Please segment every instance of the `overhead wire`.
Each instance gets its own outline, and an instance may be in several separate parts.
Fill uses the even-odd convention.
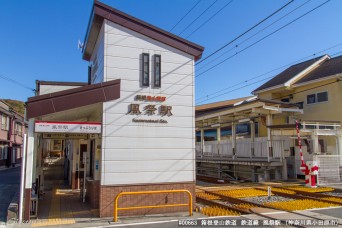
[[[23,84],[11,78],[5,76],[1,74],[0,73],[0,78],[1,78],[8,81],[13,83],[16,84],[16,85],[29,90],[33,92],[36,90]]]
[[[200,65],[198,69],[197,67],[197,70],[201,70],[202,69],[209,64],[214,62],[221,57],[230,52],[236,48],[237,48],[244,43],[254,37],[260,33],[273,25],[283,19],[289,15],[302,7],[311,1],[313,0],[308,0],[302,4],[284,15],[267,26],[263,28],[254,34],[250,36],[241,42],[234,46],[230,49],[226,51],[211,61],[203,65]]]
[[[215,2],[214,2],[209,6],[197,17],[185,28],[177,35],[180,35],[185,31],[194,23],[206,12],[215,4],[217,4],[215,3],[219,0],[215,0]]]
[[[312,54],[291,62],[276,68],[271,70],[267,72],[253,77],[233,85],[217,91],[202,97],[196,99],[196,101],[204,99],[207,99],[209,95],[210,96],[217,94],[226,90],[234,87],[248,82],[261,77],[268,74],[286,67],[303,61],[303,60],[317,56],[319,54],[335,48],[342,45],[342,43],[339,43],[329,47],[322,50],[320,50]],[[335,53],[334,55],[338,54],[339,53]]]
[[[170,32],[185,18],[191,11],[192,13],[192,10],[203,0],[201,0],[197,1],[197,3],[183,16],[172,28],[168,31]]]
[[[201,104],[207,101],[227,94],[247,87],[258,83],[274,77],[275,76],[271,76],[266,78],[265,78],[252,83],[250,83],[246,85],[239,87],[235,89],[230,90],[226,92],[215,96],[202,101],[197,104]],[[342,51],[338,51],[340,52],[335,53],[329,56],[333,57],[337,56],[337,55],[342,53]],[[318,88],[323,86],[325,85],[321,85],[321,86],[314,87],[300,92],[302,92],[313,89],[314,88]],[[286,96],[276,98],[276,99],[280,99]],[[327,83],[329,84],[324,84],[326,85],[333,84],[331,83]],[[295,94],[300,93],[298,92],[294,93],[292,94]],[[342,45],[342,42],[341,44],[338,45]],[[333,83],[335,83],[334,81]],[[241,82],[240,84],[242,84]]]
[[[224,9],[234,1],[232,0],[230,1],[222,7],[216,12],[208,19],[199,26],[188,35],[185,37],[187,38],[191,36],[192,35],[206,24],[216,16]]]
[[[258,40],[251,44],[239,51],[223,60],[211,67],[200,73],[196,76],[196,78],[200,76],[214,68],[220,65],[228,60],[241,53],[257,44],[267,38],[283,29],[296,21],[304,17],[305,16],[321,7],[327,3],[331,1],[332,0],[328,0],[323,3],[319,5],[305,13],[295,19],[284,25],[272,32]]]
[[[285,8],[292,3],[293,3],[294,0],[291,0],[280,8],[275,11],[271,14],[244,32],[227,43],[210,54],[203,59],[197,62],[196,65],[197,65],[201,63],[207,59],[214,55],[225,48],[226,47],[252,30],[270,18]]]

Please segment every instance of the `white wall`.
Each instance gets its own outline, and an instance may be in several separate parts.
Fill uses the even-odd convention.
[[[104,81],[104,24],[103,24],[100,31],[99,36],[96,42],[93,54],[92,55],[90,61],[90,66],[92,67],[91,78],[91,83],[93,84],[100,83]]]
[[[159,42],[105,20],[104,37],[104,81],[121,79],[121,86],[120,99],[103,103],[103,127],[102,150],[101,184],[108,185],[178,182],[195,181],[195,166],[194,159],[195,155],[194,102],[194,64],[193,57]],[[141,53],[150,53],[150,85],[153,77],[153,54],[161,54],[161,70],[162,74],[161,87],[156,89],[151,86],[144,88],[140,87],[141,63]],[[131,103],[140,104],[140,111],[143,112],[143,107],[150,103],[158,108],[161,104],[171,106],[173,115],[169,117],[157,115],[128,115],[128,108]],[[166,96],[166,101],[159,104],[155,102],[134,101],[135,95]],[[138,123],[132,122],[132,118],[143,119],[163,119],[169,122],[165,124],[158,123]]]
[[[74,86],[58,85],[40,85],[39,95],[41,95],[57,92],[71,89],[81,87],[79,86]]]

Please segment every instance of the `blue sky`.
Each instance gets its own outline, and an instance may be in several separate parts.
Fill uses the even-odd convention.
[[[333,46],[337,46],[319,54],[334,54],[342,51],[342,17],[341,13],[342,1],[338,0],[333,0],[269,37],[240,53],[243,49],[319,5],[326,0],[296,0],[285,8],[261,25],[233,43],[221,52],[196,66],[196,103],[200,104],[236,98],[250,95],[251,91],[264,82],[266,78],[273,76],[283,69],[277,70],[253,80],[249,79],[263,74],[284,65],[292,63],[305,57],[311,58],[317,52]],[[25,101],[34,93],[27,88],[35,88],[35,80],[60,81],[87,81],[87,62],[82,60],[81,53],[77,48],[77,43],[79,39],[83,42],[93,1],[89,0],[35,0],[31,1],[19,0],[0,0],[0,98],[9,98]],[[188,39],[205,47],[203,58],[239,35],[287,3],[287,0],[234,0],[221,11],[217,13],[230,0],[202,0],[171,32]],[[103,0],[104,3],[169,31],[199,0]],[[230,58],[222,64],[204,73],[208,68],[227,58]],[[188,35],[214,15],[212,19],[190,36]],[[25,88],[2,78],[10,78],[21,83]],[[212,5],[199,19],[189,26],[191,22],[210,6]],[[230,51],[218,59],[214,59],[229,49]],[[258,34],[241,44],[246,39],[258,32]],[[290,12],[301,5],[301,7],[291,13]],[[223,92],[212,95],[219,90]],[[282,17],[278,22],[274,22]]]

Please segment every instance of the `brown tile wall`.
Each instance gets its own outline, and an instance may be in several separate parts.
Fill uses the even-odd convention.
[[[31,189],[25,189],[24,192],[24,207],[23,220],[26,221],[30,221],[30,215],[31,199]]]
[[[86,198],[87,202],[89,202],[92,208],[97,209],[99,208],[99,203],[100,185],[100,181],[96,181],[92,180],[93,181],[87,181],[86,184],[86,189],[87,193],[86,194]]]
[[[99,211],[100,217],[113,217],[114,205],[114,200],[117,194],[123,191],[125,192],[140,191],[172,190],[181,189],[185,189],[190,191],[192,195],[193,201],[193,208],[195,203],[195,182],[187,182],[185,183],[178,183],[156,184],[145,185],[113,186],[100,186],[100,194]],[[185,193],[171,193],[167,194],[139,195],[134,195],[122,196],[119,200],[118,208],[134,206],[153,205],[171,204],[182,203],[188,203],[188,195]],[[188,206],[183,206],[181,207],[173,207],[146,209],[123,210],[119,211],[118,215],[130,216],[135,215],[156,214],[169,212],[173,212],[188,211]]]
[[[71,180],[72,189],[76,189],[76,173],[72,172],[72,182]]]

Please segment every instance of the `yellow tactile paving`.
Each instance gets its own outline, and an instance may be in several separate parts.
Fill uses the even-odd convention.
[[[61,200],[60,198],[58,186],[54,186],[53,191],[50,207],[49,214],[48,218],[51,219],[59,219],[61,218],[60,201]]]
[[[34,220],[31,225],[31,227],[42,227],[47,226],[60,225],[75,224],[75,220],[73,219],[49,219],[45,220]]]
[[[48,219],[36,220],[35,219],[31,225],[31,227],[41,227],[57,225],[63,225],[72,224],[76,223],[75,219],[71,218],[66,218],[69,217],[73,217],[73,216],[72,212],[68,212],[64,210],[61,210],[61,198],[64,194],[63,190],[59,189],[59,185],[55,185],[57,186],[54,186],[52,191],[52,195],[49,212],[48,217]],[[71,216],[68,214],[71,213]]]

